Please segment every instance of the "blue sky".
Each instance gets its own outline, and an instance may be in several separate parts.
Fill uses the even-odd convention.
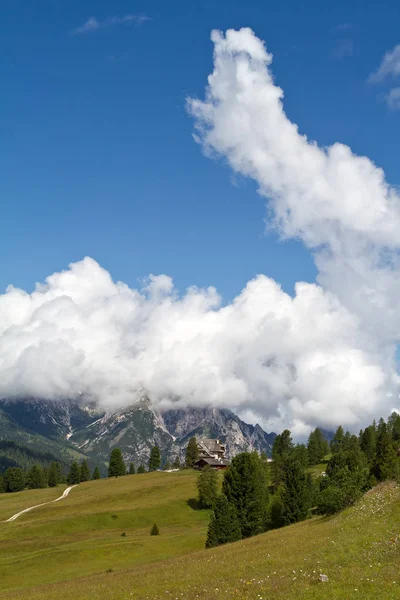
[[[1,110],[0,121],[1,159],[1,253],[0,290],[10,283],[29,290],[38,281],[89,254],[113,275],[133,286],[150,272],[171,274],[180,290],[190,285],[215,285],[227,301],[239,292],[248,279],[261,272],[271,276],[290,292],[295,281],[316,277],[312,258],[299,242],[278,242],[274,234],[264,234],[265,207],[252,182],[234,176],[225,165],[206,159],[192,138],[193,124],[185,109],[186,96],[203,96],[205,80],[212,69],[211,29],[250,26],[274,55],[273,70],[278,84],[284,88],[287,115],[311,138],[326,146],[340,140],[384,167],[388,180],[399,184],[397,172],[400,113],[389,109],[384,100],[385,86],[369,86],[366,81],[385,53],[398,43],[399,2],[348,1],[299,3],[291,0],[269,3],[254,0],[149,1],[38,2],[7,0],[1,6],[0,35]],[[81,33],[73,33],[94,16],[97,25]],[[122,22],[127,15],[146,16],[148,20]]]

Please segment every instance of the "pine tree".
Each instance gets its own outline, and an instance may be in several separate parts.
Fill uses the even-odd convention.
[[[150,535],[154,536],[159,535],[160,535],[160,532],[158,527],[156,523],[152,526],[152,527],[150,531]]]
[[[313,432],[310,433],[308,440],[307,448],[308,454],[308,464],[312,466],[320,463],[323,459],[328,450],[327,443],[320,429],[316,428]]]
[[[224,494],[218,496],[214,504],[213,513],[210,520],[206,543],[206,548],[212,548],[223,544],[237,541],[241,539],[241,529],[236,510],[234,505],[229,502]]]
[[[186,451],[186,455],[185,460],[186,467],[193,467],[197,460],[199,455],[197,441],[195,437],[191,437],[189,441]]]
[[[59,463],[53,462],[50,466],[48,473],[48,486],[50,487],[54,487],[58,485],[59,482],[60,484],[61,478],[61,467]]]
[[[97,480],[101,478],[99,467],[98,468],[97,464],[93,472],[92,476],[92,480]]]
[[[75,460],[71,465],[69,473],[67,479],[69,485],[76,485],[80,483],[80,469],[78,464]]]
[[[231,465],[225,474],[222,489],[228,501],[235,507],[241,528],[241,534],[243,538],[249,537],[265,531],[267,525],[268,491],[266,476],[266,470],[262,461],[256,452],[250,453],[242,453],[233,458]]]
[[[22,469],[18,467],[9,467],[4,474],[4,484],[5,492],[10,493],[14,492],[21,491],[25,488],[25,477],[24,473]]]
[[[339,426],[336,431],[334,436],[331,442],[331,449],[332,453],[336,453],[337,452],[342,448],[344,443],[345,437],[344,431],[342,426]]]
[[[306,518],[311,505],[310,485],[303,465],[293,456],[286,458],[284,462],[282,487],[280,492],[280,496],[282,501],[282,511],[281,515],[283,523],[286,525],[300,521]]]
[[[286,429],[281,434],[277,435],[274,441],[272,452],[272,458],[275,460],[278,456],[282,457],[286,456],[290,453],[294,446],[291,436],[291,432]]]
[[[44,473],[43,468],[39,465],[33,465],[27,474],[26,482],[28,488],[33,489],[37,489],[46,487],[46,482]]]
[[[370,463],[372,462],[375,456],[376,446],[376,429],[372,426],[370,426],[360,433],[360,445],[362,450]]]
[[[142,465],[139,465],[137,472],[139,474],[145,473],[145,469],[144,465],[140,464]]]
[[[129,466],[129,474],[135,474],[135,468],[134,463],[131,462]]]
[[[283,463],[293,450],[294,446],[291,436],[291,432],[286,429],[275,438],[272,450],[272,457],[273,461],[272,466],[272,478],[275,488],[279,487],[283,477]]]
[[[87,460],[83,459],[80,466],[80,481],[82,482],[89,481],[90,479],[90,470],[88,466]]]
[[[207,466],[202,471],[197,481],[198,492],[199,496],[199,502],[203,508],[212,508],[218,494],[218,476],[216,471]]]
[[[394,478],[398,475],[399,465],[397,454],[388,427],[385,422],[381,419],[378,426],[377,435],[375,460],[371,471],[377,480],[381,481]]]
[[[302,467],[302,468],[306,469],[308,465],[308,452],[307,448],[308,447],[303,444],[296,444],[291,453],[292,457],[298,460]]]
[[[400,447],[400,415],[396,412],[392,412],[388,420],[387,424],[389,433],[393,441],[396,445],[396,447]]]
[[[108,477],[115,477],[122,476],[126,474],[126,470],[121,451],[119,448],[114,448],[111,453],[109,463],[108,473]]]
[[[168,471],[171,470],[171,463],[168,461],[167,461],[164,466],[164,471]]]
[[[0,472],[0,493],[4,493],[5,491],[5,487],[3,475]]]
[[[161,459],[160,450],[158,446],[153,446],[151,450],[149,462],[149,471],[154,471],[160,468],[161,463]]]

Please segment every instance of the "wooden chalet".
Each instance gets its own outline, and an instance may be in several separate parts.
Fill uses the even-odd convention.
[[[205,439],[199,440],[198,445],[199,457],[194,466],[194,468],[201,469],[208,466],[214,469],[221,470],[225,469],[230,465],[230,461],[226,457],[226,446],[217,439]]]

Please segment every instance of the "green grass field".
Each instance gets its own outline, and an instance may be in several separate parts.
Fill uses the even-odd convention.
[[[400,487],[388,483],[368,494],[356,507],[330,518],[317,518],[213,550],[203,550],[209,514],[186,501],[196,496],[196,473],[188,470],[177,473],[154,473],[85,483],[73,489],[67,499],[33,510],[11,523],[0,522],[0,597],[17,600],[88,600],[96,599],[115,600],[177,598],[185,600],[244,599],[327,599],[347,600],[351,598],[394,600],[400,598]],[[0,496],[0,514],[3,519],[26,507],[59,497],[62,487],[56,489],[32,491]],[[155,521],[162,535],[153,537],[148,534]],[[318,583],[319,573],[328,574],[329,583]]]

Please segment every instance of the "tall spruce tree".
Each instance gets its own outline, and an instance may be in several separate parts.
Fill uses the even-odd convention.
[[[37,489],[46,487],[47,483],[45,477],[43,469],[40,465],[33,465],[29,470],[27,474],[26,481],[27,487],[31,489]]]
[[[286,525],[300,521],[306,518],[311,505],[311,486],[304,467],[294,455],[285,458],[283,465],[283,478],[280,493],[280,497],[282,501],[282,510],[281,517],[284,525]]]
[[[192,437],[189,441],[186,451],[185,461],[186,467],[193,467],[197,460],[199,455],[197,441],[196,437]]]
[[[256,452],[248,453],[237,454],[232,460],[231,465],[225,473],[222,490],[228,501],[235,507],[241,528],[241,534],[243,538],[249,537],[265,531],[267,524],[268,498],[268,491],[266,474],[266,470],[262,461]]]
[[[399,470],[399,463],[395,446],[391,437],[390,430],[382,418],[379,423],[377,431],[376,452],[375,459],[371,471],[378,481],[382,481],[388,479],[396,478]]]
[[[397,448],[400,446],[400,415],[396,412],[392,412],[392,414],[390,415],[387,423],[389,432],[390,435]]]
[[[81,482],[85,482],[90,480],[90,471],[87,460],[83,459],[80,465],[80,480]]]
[[[52,462],[49,468],[48,475],[48,486],[50,487],[54,487],[58,485],[61,481],[62,473],[60,464],[56,462]]]
[[[161,457],[160,450],[158,446],[153,446],[151,450],[149,461],[149,465],[148,470],[150,471],[154,471],[160,468],[161,462]]]
[[[68,484],[71,485],[76,485],[80,483],[80,468],[77,462],[75,460],[71,465],[67,479]]]
[[[291,436],[291,432],[286,429],[275,438],[272,450],[272,456],[273,460],[272,465],[272,480],[275,488],[278,488],[282,481],[283,477],[283,465],[286,458],[290,455],[294,448],[294,445]]]
[[[208,529],[206,544],[206,548],[212,548],[224,544],[237,541],[241,539],[241,529],[236,510],[234,505],[229,502],[223,494],[218,496],[214,504],[213,510]]]
[[[313,432],[310,433],[308,440],[307,448],[308,456],[308,464],[312,466],[317,464],[321,462],[327,453],[328,447],[327,442],[324,437],[320,429],[316,428]]]
[[[93,472],[92,476],[92,480],[97,480],[101,478],[99,467],[98,468],[97,464]]]
[[[365,428],[366,429],[360,433],[360,445],[361,449],[371,464],[375,456],[376,448],[376,429],[372,425]]]
[[[135,474],[135,467],[134,463],[131,462],[129,466],[129,473],[130,475]]]
[[[203,508],[212,508],[218,494],[218,476],[216,471],[207,466],[202,471],[197,481],[198,492],[199,502]]]
[[[118,448],[114,448],[111,453],[109,463],[108,473],[108,477],[115,477],[122,476],[126,474],[126,469],[123,458],[121,450]]]
[[[9,493],[21,491],[25,488],[25,477],[24,473],[22,469],[18,467],[9,467],[4,474],[4,482],[5,492]]]
[[[342,426],[339,426],[336,431],[330,445],[332,453],[334,453],[338,452],[343,448],[345,441],[345,436],[344,431]]]

